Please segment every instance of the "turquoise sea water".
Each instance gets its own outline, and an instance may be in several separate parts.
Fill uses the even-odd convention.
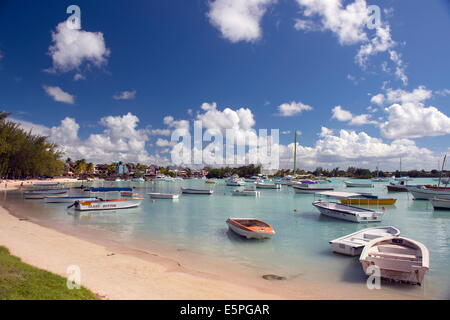
[[[413,286],[406,289],[410,296],[450,299],[450,211],[434,211],[428,201],[413,200],[410,193],[388,193],[385,187],[386,183],[374,183],[376,188],[346,188],[341,179],[332,179],[332,183],[319,186],[334,186],[336,191],[359,192],[371,192],[379,196],[398,199],[395,206],[385,206],[385,214],[382,223],[360,224],[337,220],[323,216],[311,205],[315,195],[295,194],[292,188],[284,186],[279,190],[261,190],[261,197],[234,197],[229,192],[237,187],[227,187],[222,180],[215,185],[208,185],[202,180],[191,180],[153,183],[123,182],[113,183],[119,186],[135,186],[135,192],[145,199],[139,208],[99,212],[79,213],[66,209],[67,204],[46,204],[41,200],[22,200],[20,192],[9,192],[1,197],[0,204],[5,201],[23,209],[38,220],[69,225],[91,231],[102,230],[114,233],[117,241],[143,243],[155,241],[207,255],[217,256],[233,262],[279,274],[300,274],[317,279],[324,278],[338,283],[365,284],[365,278],[357,257],[353,258],[331,253],[328,241],[367,227],[385,225],[391,225],[400,229],[402,235],[423,242],[430,251],[430,268],[423,286]],[[271,239],[262,241],[247,241],[229,231],[225,222],[228,217],[253,217],[270,223],[278,233]],[[214,188],[213,196],[203,195],[181,195],[179,200],[159,199],[153,202],[149,198],[146,192],[164,192],[179,193],[181,187]],[[409,184],[435,184],[431,179],[416,179]],[[81,191],[73,191],[70,195],[78,195]],[[403,286],[394,290],[405,290]]]

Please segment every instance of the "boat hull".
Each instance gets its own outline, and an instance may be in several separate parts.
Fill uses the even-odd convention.
[[[374,186],[373,184],[369,183],[358,183],[346,181],[344,181],[346,187],[351,187],[368,188],[373,188]]]
[[[256,183],[256,188],[263,189],[281,189],[281,185],[279,184],[264,184]]]
[[[197,194],[208,195],[212,195],[213,193],[213,191],[211,190],[193,189],[187,189],[183,188],[181,189],[182,193],[187,194]]]
[[[445,200],[450,200],[450,192],[445,192],[441,190],[426,189],[416,188],[410,188],[408,189],[416,200],[429,200],[435,198],[437,198]]]
[[[258,240],[265,239],[270,239],[276,233],[270,228],[273,232],[259,232],[248,230],[239,226],[240,225],[232,221],[234,219],[230,219],[229,218],[226,222],[229,227],[230,230],[239,235],[248,239],[260,239]]]
[[[134,199],[121,199],[113,200],[97,201],[93,201],[77,202],[75,205],[75,209],[79,211],[109,210],[124,209],[138,207],[144,199],[142,198],[136,198]]]
[[[45,197],[45,202],[48,203],[73,203],[76,201],[94,201],[98,200],[97,198],[93,197]]]
[[[351,205],[393,205],[396,203],[397,199],[361,199],[357,198],[359,199],[346,199],[340,200],[341,205],[342,204]]]
[[[390,280],[415,284],[422,284],[425,274],[429,268],[429,253],[427,248],[419,242],[411,239],[400,237],[386,237],[375,239],[366,245],[360,257],[361,264],[364,271],[367,276],[373,276],[375,266],[378,270],[381,278]],[[381,247],[387,248],[381,250]]]
[[[179,197],[179,195],[177,194],[159,193],[148,193],[148,194],[151,198],[158,199],[178,199]]]
[[[313,194],[319,192],[328,191],[332,191],[335,189],[333,188],[313,188],[305,187],[293,186],[295,193],[300,194]]]
[[[434,199],[430,199],[430,201],[434,209],[441,210],[450,210],[450,200],[441,199],[433,198]]]
[[[334,240],[330,241],[331,248],[333,252],[344,255],[351,256],[359,256],[362,252],[366,244],[372,240],[372,239],[379,238],[386,236],[400,236],[400,230],[394,227],[375,227],[373,228],[367,228]]]
[[[259,191],[247,190],[235,190],[231,192],[233,196],[247,196],[256,197],[260,196],[260,192]]]
[[[348,210],[343,210],[327,206],[330,202],[315,201],[313,204],[320,212],[322,214],[329,217],[342,220],[358,223],[375,222],[382,222],[383,213],[370,210],[358,210],[360,208],[343,205],[340,206],[344,207],[348,207]],[[352,211],[358,212],[354,214]]]

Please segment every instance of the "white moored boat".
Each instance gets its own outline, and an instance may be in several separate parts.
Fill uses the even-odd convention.
[[[360,255],[366,244],[374,239],[389,236],[400,236],[400,230],[394,227],[390,226],[384,227],[376,227],[364,229],[342,237],[330,241],[331,247],[333,252],[351,256],[355,256]]]
[[[151,198],[160,199],[177,199],[179,198],[179,194],[163,193],[147,193]]]
[[[293,189],[294,189],[295,193],[302,194],[312,194],[317,192],[332,191],[335,189],[331,187],[328,188],[324,187],[320,188],[310,187],[306,184],[307,185],[292,185]]]
[[[281,184],[271,183],[259,182],[255,182],[256,188],[265,189],[281,189]]]
[[[231,230],[239,235],[247,238],[259,239],[271,238],[275,233],[274,229],[267,223],[262,221],[250,218],[229,218],[226,222]]]
[[[361,223],[364,222],[381,222],[384,213],[380,211],[371,210],[342,204],[335,202],[314,201],[316,202],[311,203],[319,210],[321,214],[334,218],[348,221]]]
[[[406,186],[407,190],[413,195],[416,200],[429,200],[434,198],[438,198],[444,200],[450,200],[450,189],[437,189],[429,188],[422,186]]]
[[[78,201],[74,203],[75,209],[80,211],[95,210],[105,210],[122,209],[131,208],[139,206],[144,198],[131,198],[129,199],[118,199],[106,200],[84,201]]]
[[[74,196],[70,197],[70,196],[65,197],[51,196],[46,196],[45,198],[45,202],[48,203],[73,203],[76,201],[94,201],[99,199],[96,197],[92,197]]]
[[[246,189],[242,190],[236,189],[231,192],[233,196],[256,196],[256,197],[260,196],[260,192],[255,190],[250,189]]]
[[[386,279],[411,283],[416,284],[422,284],[425,273],[429,270],[429,252],[425,245],[417,241],[402,237],[395,237],[390,236],[376,239],[366,245],[359,259],[362,265],[364,272],[369,276],[374,274],[374,268],[379,268],[381,278]]]
[[[434,199],[430,199],[430,201],[434,209],[450,210],[450,200],[441,199],[437,198],[432,198]]]
[[[225,181],[227,186],[244,186],[246,184],[244,180],[241,179],[237,176],[232,176]]]
[[[69,189],[66,188],[62,189],[42,189],[28,190],[24,192],[24,198],[27,199],[43,199],[48,195],[60,195],[67,194],[68,190]]]
[[[198,194],[209,195],[213,194],[213,190],[207,189],[202,189],[184,188],[182,187],[181,189],[182,193],[189,194]]]
[[[356,187],[373,188],[374,186],[374,184],[370,183],[360,183],[348,181],[344,181],[346,187]]]

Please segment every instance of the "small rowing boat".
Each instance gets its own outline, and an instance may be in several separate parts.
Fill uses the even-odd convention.
[[[82,211],[93,210],[105,210],[122,209],[131,208],[139,206],[144,198],[131,198],[129,199],[118,199],[106,200],[84,201],[77,201],[73,204],[76,210]]]
[[[446,210],[450,210],[450,200],[441,199],[437,198],[431,198],[430,201],[432,205],[435,210],[437,209]]]
[[[68,196],[66,197],[46,196],[45,198],[45,202],[48,203],[73,203],[76,201],[94,201],[99,199],[95,197],[71,196],[73,197]]]
[[[358,187],[369,188],[373,188],[374,186],[374,184],[370,183],[360,183],[348,181],[344,181],[346,187]]]
[[[179,194],[163,193],[147,193],[151,198],[158,199],[177,199],[179,198]]]
[[[185,188],[181,187],[181,189],[182,193],[189,194],[198,194],[209,195],[213,194],[214,191],[209,189],[201,189]]]
[[[338,253],[351,256],[355,256],[360,255],[365,245],[374,239],[389,236],[400,236],[400,230],[394,227],[390,226],[382,227],[376,227],[364,229],[342,237],[333,240],[329,242],[331,245],[332,251]]]
[[[368,277],[374,274],[374,268],[378,268],[381,278],[397,281],[401,281],[416,284],[421,284],[425,275],[429,268],[429,252],[425,245],[417,241],[408,238],[387,236],[382,238],[375,239],[366,245],[361,254],[360,259],[363,269]]]
[[[260,239],[271,238],[275,233],[274,229],[267,223],[259,220],[248,218],[229,218],[226,222],[228,225],[230,230],[241,236],[245,237],[248,239]]]
[[[341,205],[342,204],[349,205],[393,205],[396,203],[397,199],[389,198],[377,198],[373,199],[367,198],[350,198],[348,199],[344,199],[340,200]]]
[[[256,197],[260,196],[260,192],[255,190],[250,189],[246,189],[242,190],[237,189],[235,190],[234,190],[230,193],[234,196],[256,196]]]

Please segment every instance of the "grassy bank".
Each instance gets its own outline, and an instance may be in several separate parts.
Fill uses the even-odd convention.
[[[0,301],[5,299],[12,300],[85,300],[99,299],[94,294],[85,288],[69,290],[66,285],[67,279],[60,276],[34,267],[24,263],[17,257],[10,255],[7,248],[0,246]]]

